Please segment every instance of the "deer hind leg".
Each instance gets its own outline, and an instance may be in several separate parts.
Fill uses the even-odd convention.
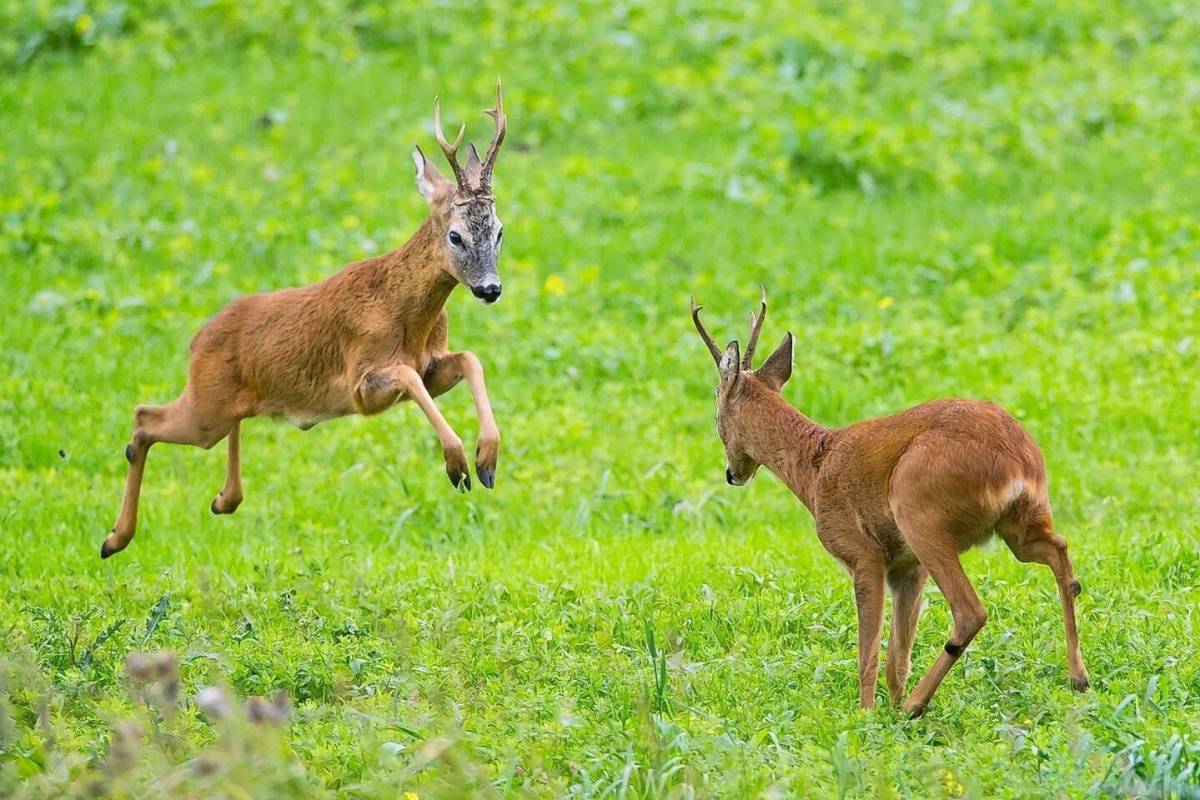
[[[135,411],[134,435],[124,451],[129,464],[121,511],[113,528],[102,544],[101,557],[106,558],[124,549],[135,536],[141,484],[149,448],[157,443],[189,444],[209,449],[226,435],[237,419],[218,417],[206,419],[197,414],[192,402],[186,395],[166,406],[139,406]]]
[[[476,473],[485,488],[493,489],[500,442],[500,434],[493,413],[484,378],[483,367],[477,356],[468,350],[439,356],[435,364],[423,378],[431,396],[436,397],[452,388],[462,380],[466,380],[473,398],[480,427],[476,451]]]
[[[902,701],[911,668],[911,654],[917,625],[921,614],[922,592],[928,574],[924,567],[918,564],[911,567],[899,568],[889,572],[887,578],[893,601],[891,632],[889,638],[885,671],[889,694],[892,704],[897,705]]]
[[[1039,517],[1019,530],[1011,524],[1001,524],[999,533],[1019,561],[1045,564],[1052,570],[1058,587],[1065,629],[1069,677],[1072,687],[1081,693],[1089,688],[1090,682],[1081,654],[1076,623],[1075,600],[1081,592],[1081,585],[1075,577],[1068,553],[1066,540],[1052,531],[1049,521]]]
[[[217,496],[212,502],[210,509],[214,514],[232,514],[239,506],[243,499],[240,464],[240,421],[234,423],[228,435],[228,458],[226,479],[223,487]]]
[[[918,539],[906,531],[904,523],[898,519],[901,529],[916,555],[948,602],[953,620],[952,630],[942,652],[905,701],[902,708],[914,716],[921,715],[947,673],[986,623],[987,613],[963,570],[954,544],[955,538],[952,534],[926,530]]]
[[[884,603],[884,569],[881,563],[873,561],[855,564],[852,571],[858,617],[858,652],[860,707],[864,709],[874,708],[876,686],[878,681],[878,658],[880,649]]]

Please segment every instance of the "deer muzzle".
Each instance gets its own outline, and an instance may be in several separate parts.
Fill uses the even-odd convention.
[[[502,285],[497,281],[482,284],[470,287],[473,295],[485,303],[490,305],[498,300],[502,292]]]

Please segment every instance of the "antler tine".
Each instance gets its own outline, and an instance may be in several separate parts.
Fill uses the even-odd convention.
[[[492,109],[486,109],[482,112],[492,117],[495,122],[496,131],[487,151],[481,171],[481,186],[486,187],[490,186],[490,182],[495,160],[506,133],[507,123],[503,108],[501,82],[498,77],[496,91],[496,106]]]
[[[700,319],[700,311],[702,307],[696,303],[694,296],[690,297],[691,314],[694,324],[702,339],[709,351],[715,363],[719,366],[721,359],[721,352],[708,333]]]
[[[750,336],[741,366],[744,371],[752,368],[752,360],[767,309],[765,289],[760,283],[760,300],[761,304],[760,311],[757,317],[751,312],[751,329]]]
[[[465,180],[461,169],[457,161],[456,155],[465,134],[465,122],[461,126],[456,139],[452,145],[446,139],[442,128],[439,97],[435,96],[434,120],[435,124],[435,136],[455,175],[456,180],[460,187],[465,187]]]

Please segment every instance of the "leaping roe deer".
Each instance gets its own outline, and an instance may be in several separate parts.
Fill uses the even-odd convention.
[[[427,219],[401,249],[350,265],[318,284],[245,297],[233,301],[201,329],[192,341],[188,382],[181,396],[169,405],[137,407],[132,440],[124,452],[129,463],[123,504],[116,524],[100,548],[104,559],[124,549],[135,535],[139,494],[148,451],[156,442],[212,447],[228,436],[229,456],[226,483],[210,506],[215,514],[231,514],[243,500],[240,472],[239,433],[241,419],[264,415],[281,416],[305,429],[327,419],[350,414],[376,415],[402,399],[415,401],[436,431],[443,450],[448,476],[456,488],[471,489],[463,443],[432,400],[465,379],[473,396],[480,427],[476,453],[476,475],[484,486],[492,488],[500,442],[479,359],[470,351],[450,352],[447,347],[448,323],[444,305],[453,289],[463,283],[484,303],[494,303],[502,292],[496,264],[503,234],[492,191],[492,171],[507,129],[499,82],[495,107],[485,112],[495,119],[495,134],[482,161],[472,144],[461,167],[457,156],[466,125],[451,144],[442,131],[439,105],[435,98],[435,134],[455,176],[452,183],[416,148],[412,151],[418,189],[431,208]]]
[[[1082,588],[1074,575],[1065,540],[1054,531],[1042,454],[1027,432],[1002,407],[981,401],[950,399],[929,402],[891,416],[859,422],[842,429],[824,428],[792,407],[780,394],[793,369],[793,338],[790,332],[757,371],[751,365],[766,310],[765,291],[759,313],[751,316],[751,333],[744,356],[735,339],[722,353],[705,330],[694,298],[691,305],[692,320],[718,368],[717,426],[727,457],[726,480],[733,485],[744,485],[761,464],[778,476],[813,514],[820,543],[848,569],[853,581],[858,618],[860,706],[874,706],[886,582],[893,598],[893,616],[886,663],[886,679],[891,702],[899,704],[905,692],[924,581],[931,576],[951,607],[953,626],[943,651],[902,705],[913,716],[922,714],[941,681],[986,622],[987,614],[961,566],[958,554],[998,533],[1019,561],[1048,564],[1058,584],[1066,633],[1070,685],[1082,692],[1090,685],[1079,648],[1074,603]]]

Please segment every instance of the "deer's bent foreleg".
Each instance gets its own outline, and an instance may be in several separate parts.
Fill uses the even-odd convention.
[[[419,374],[411,366],[400,365],[368,371],[360,380],[354,392],[355,402],[362,414],[377,413],[403,397],[411,398],[421,409],[435,430],[443,449],[448,477],[455,487],[470,491],[471,483],[461,439],[449,425],[435,404]]]
[[[424,381],[432,397],[436,397],[453,387],[462,380],[466,380],[474,401],[479,425],[479,434],[476,453],[476,473],[481,483],[488,488],[493,488],[500,441],[500,433],[494,417],[484,378],[483,366],[477,356],[469,350],[440,356],[425,376]]]
[[[212,513],[217,514],[231,514],[237,509],[243,499],[240,466],[240,422],[235,422],[228,436],[228,453],[227,476],[223,487],[210,506]]]
[[[193,445],[208,449],[225,437],[238,420],[236,416],[217,413],[206,415],[198,413],[192,400],[185,394],[173,403],[163,406],[139,406],[135,411],[135,423],[133,436],[124,453],[129,464],[121,511],[113,528],[102,545],[101,557],[106,558],[124,549],[135,535],[141,486],[146,459],[151,446],[159,442]]]

